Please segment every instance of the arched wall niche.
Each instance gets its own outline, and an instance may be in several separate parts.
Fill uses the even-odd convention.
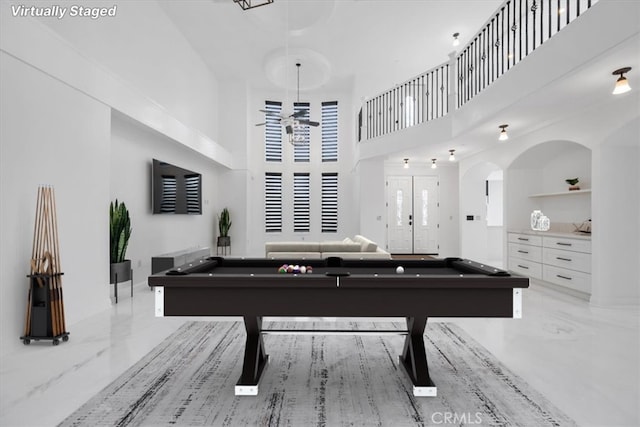
[[[555,231],[573,231],[573,224],[579,224],[591,217],[591,201],[590,192],[592,185],[592,153],[591,149],[577,142],[566,140],[550,140],[532,146],[515,157],[506,169],[505,180],[505,223],[510,230],[521,230],[528,229],[530,225],[530,215],[533,210],[540,210],[551,219],[551,229]],[[569,185],[565,180],[578,177],[581,191],[569,191]]]

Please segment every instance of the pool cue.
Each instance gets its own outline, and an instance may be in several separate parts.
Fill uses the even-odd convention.
[[[50,301],[50,307],[53,337],[60,335],[60,324],[58,312],[57,283],[57,268],[55,258],[55,246],[54,239],[55,239],[53,223],[53,217],[52,196],[51,187],[47,186],[45,190],[45,194],[47,209],[47,214],[46,218],[47,224],[47,246],[48,250],[45,254],[45,258],[48,265],[45,273],[49,275]]]
[[[52,270],[55,275],[52,279],[54,284],[55,304],[56,320],[57,318],[58,336],[64,332],[62,304],[61,297],[61,284],[59,251],[59,247],[57,229],[56,209],[55,202],[55,196],[54,187],[49,187],[49,196],[51,207],[50,211],[51,227],[53,259],[52,262]]]
[[[53,219],[55,238],[55,243],[56,263],[57,273],[62,274],[61,267],[60,255],[59,246],[58,227],[57,220],[57,211],[55,199],[55,192],[52,186]],[[59,313],[60,317],[61,325],[61,333],[66,333],[66,325],[64,311],[64,303],[62,289],[62,277],[60,274],[57,281]]]

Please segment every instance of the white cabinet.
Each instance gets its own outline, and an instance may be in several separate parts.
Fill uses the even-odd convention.
[[[543,281],[559,289],[567,288],[589,295],[591,291],[591,240],[572,236],[554,235],[545,235],[508,232],[508,268],[515,273]]]
[[[509,269],[519,274],[538,279],[542,279],[542,238],[539,236],[516,233],[508,233],[508,261]]]

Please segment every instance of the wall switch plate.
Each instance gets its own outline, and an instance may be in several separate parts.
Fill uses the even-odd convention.
[[[474,215],[467,215],[466,217],[467,221],[473,221],[474,219]]]

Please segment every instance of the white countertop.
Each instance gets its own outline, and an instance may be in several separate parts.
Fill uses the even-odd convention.
[[[542,236],[556,237],[577,239],[582,240],[591,240],[591,234],[584,233],[578,232],[574,232],[552,231],[554,230],[546,231],[536,231],[529,229],[508,229],[508,233],[515,233],[531,235]]]

